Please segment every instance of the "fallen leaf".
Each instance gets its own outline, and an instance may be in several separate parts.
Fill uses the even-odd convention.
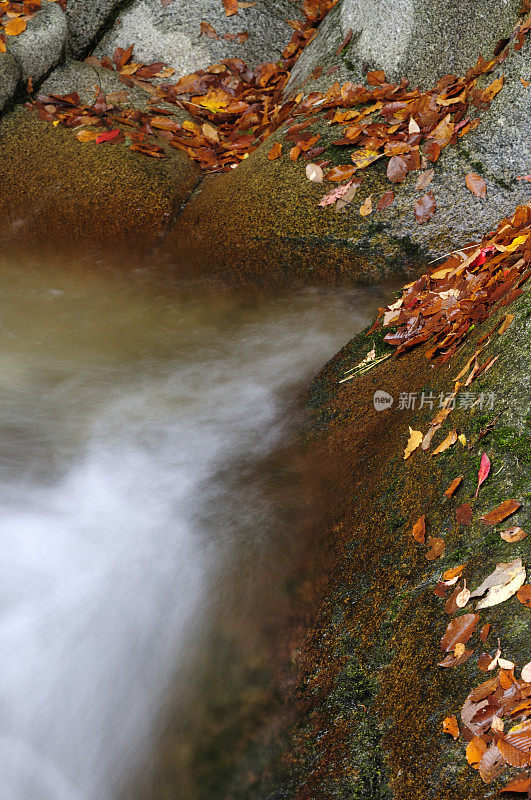
[[[501,538],[505,541],[511,543],[517,542],[523,540],[527,535],[520,526],[514,526],[500,533]]]
[[[525,581],[526,573],[525,569],[520,558],[512,562],[498,564],[493,572],[471,593],[471,597],[477,597],[487,592],[486,597],[477,604],[476,609],[487,608],[498,604],[506,600],[518,591]]]
[[[475,196],[482,199],[486,199],[486,185],[484,179],[479,175],[475,173],[468,173],[465,177],[465,181],[468,188]]]
[[[3,31],[6,34],[12,36],[16,36],[20,34],[25,31],[27,26],[25,20],[19,17],[14,18],[10,19],[4,24]]]
[[[422,515],[414,525],[412,531],[413,538],[420,544],[425,544],[425,515]]]
[[[522,668],[521,673],[521,679],[528,683],[531,683],[531,662],[529,662]]]
[[[494,98],[504,85],[504,76],[501,76],[493,81],[491,84],[484,89],[482,95],[482,99],[486,102],[488,102]]]
[[[430,169],[424,171],[418,176],[415,187],[419,191],[424,191],[428,186],[431,182],[434,176],[434,169]]]
[[[377,210],[383,210],[390,206],[394,200],[395,196],[393,191],[386,191],[381,197],[377,205]]]
[[[361,206],[359,210],[360,215],[364,217],[369,216],[372,212],[372,195],[369,195],[365,200]]]
[[[446,630],[441,640],[441,649],[448,651],[452,651],[457,643],[465,644],[470,639],[479,619],[479,614],[474,614],[470,613],[461,616],[454,619],[449,622]]]
[[[459,736],[459,729],[456,717],[452,715],[445,718],[442,723],[443,732],[450,734],[454,740],[457,740]]]
[[[521,586],[519,590],[516,593],[517,598],[525,607],[531,608],[531,584],[526,584]]]
[[[475,497],[478,495],[479,489],[489,475],[491,465],[488,456],[483,452],[481,460],[478,476],[478,482]]]
[[[427,543],[428,550],[426,553],[426,558],[431,561],[436,559],[441,556],[444,552],[445,548],[445,543],[444,539],[440,538],[433,537],[429,537]]]
[[[506,332],[506,331],[513,321],[514,319],[514,315],[512,314],[507,314],[497,332],[501,335]]]
[[[407,176],[407,166],[404,160],[399,156],[393,156],[389,161],[387,168],[387,178],[393,183],[399,183],[404,181]]]
[[[452,430],[432,453],[432,457],[445,451],[457,441],[457,432],[454,430]]]
[[[481,519],[485,524],[494,525],[499,523],[512,514],[522,506],[518,501],[512,500],[504,500],[496,509],[481,517]]]
[[[494,742],[492,742],[481,758],[478,767],[481,778],[486,783],[490,783],[502,774],[505,769],[505,764],[504,757]]]
[[[94,141],[98,138],[99,134],[95,131],[84,129],[76,132],[75,136],[80,142],[85,143]]]
[[[499,740],[498,745],[500,751],[503,757],[511,766],[521,768],[531,765],[531,720],[527,720],[511,728],[504,738]]]
[[[517,778],[512,781],[499,791],[502,793],[509,792],[515,793],[529,794],[531,790],[531,776],[529,777],[521,778]]]
[[[205,35],[209,38],[215,40],[219,39],[219,36],[214,27],[210,23],[202,21],[200,24],[200,32],[201,30],[200,36]]]
[[[435,212],[436,208],[435,198],[431,192],[429,192],[418,200],[415,204],[414,209],[414,214],[418,224],[422,224],[428,221],[432,217]]]
[[[351,28],[347,33],[344,39],[335,52],[335,55],[339,55],[347,46],[351,40],[353,35],[353,31]]]
[[[444,572],[442,577],[446,581],[450,581],[454,580],[456,581],[463,571],[465,565],[461,565],[454,567],[450,568]]]
[[[474,651],[473,649],[464,649],[464,646],[458,648],[461,655],[456,655],[453,653],[448,654],[442,661],[438,663],[438,666],[444,668],[454,668],[463,664],[470,658]]]
[[[490,631],[491,625],[490,623],[486,623],[486,624],[482,626],[481,630],[479,635],[482,642],[485,642],[487,638]]]
[[[230,16],[238,14],[238,4],[237,0],[223,0],[223,4],[225,11],[226,16]]]
[[[96,144],[99,144],[107,142],[122,142],[126,139],[123,133],[120,129],[114,129],[109,131],[102,133],[97,136],[95,140]]]
[[[466,606],[470,597],[470,591],[466,587],[466,580],[464,583],[464,587],[461,591],[456,597],[455,601],[457,608],[462,608]]]
[[[275,160],[281,156],[282,145],[278,142],[273,144],[273,145],[269,152],[268,152],[267,157],[270,161]]]
[[[456,519],[458,523],[463,525],[470,526],[472,522],[472,509],[469,503],[464,503],[456,509]]]
[[[468,744],[466,750],[466,757],[469,765],[476,769],[477,769],[480,761],[487,749],[487,744],[479,737],[475,736]]]
[[[306,167],[306,177],[309,179],[307,180],[318,183],[323,183],[323,172],[321,167],[317,164],[309,163]]]
[[[499,717],[495,715],[492,719],[491,724],[491,730],[493,730],[497,732],[503,732],[504,730],[504,725],[503,720]]]
[[[416,133],[420,133],[420,128],[416,121],[415,121],[413,117],[410,117],[408,128],[408,133],[411,134]]]
[[[353,151],[350,157],[357,169],[363,169],[383,156],[383,154],[373,150],[365,148]]]

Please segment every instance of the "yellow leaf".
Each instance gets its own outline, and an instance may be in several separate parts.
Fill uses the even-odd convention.
[[[522,244],[526,242],[528,238],[527,236],[518,236],[508,245],[506,247],[506,252],[512,252],[518,248]]]
[[[458,441],[464,446],[466,445],[467,439],[466,441],[466,437],[464,434],[460,434],[458,437]]]
[[[455,430],[450,432],[447,436],[432,453],[432,456],[439,454],[445,451],[457,441],[457,434]]]
[[[87,143],[88,142],[93,141],[98,137],[99,133],[91,130],[85,129],[78,131],[75,135],[78,140],[83,143]]]
[[[404,454],[404,459],[409,458],[412,453],[419,447],[423,439],[423,435],[421,431],[416,431],[409,427],[409,431],[410,435]]]
[[[508,328],[511,324],[514,319],[514,315],[512,314],[507,314],[500,327],[498,331],[500,335],[504,333]]]

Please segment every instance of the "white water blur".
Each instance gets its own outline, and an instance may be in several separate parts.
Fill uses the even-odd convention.
[[[0,411],[0,797],[4,800],[109,800],[115,798],[156,736],[156,723],[170,683],[183,676],[208,614],[209,588],[224,572],[244,530],[254,529],[252,547],[259,549],[262,509],[241,508],[242,526],[228,524],[219,467],[238,459],[260,458],[282,440],[284,407],[300,385],[364,323],[378,300],[361,293],[347,302],[338,294],[313,291],[255,302],[212,298],[167,300],[125,287],[125,281],[93,276],[55,274],[12,268],[1,278]],[[205,524],[205,507],[219,504],[220,527]]]

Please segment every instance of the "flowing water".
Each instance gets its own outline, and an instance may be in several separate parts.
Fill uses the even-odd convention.
[[[245,603],[246,592],[278,572],[279,561],[288,562],[297,552],[295,514],[276,498],[272,482],[283,485],[282,459],[267,467],[268,459],[289,437],[295,424],[291,410],[302,387],[327,359],[364,324],[381,299],[376,293],[307,291],[256,297],[187,290],[173,293],[150,289],[122,276],[4,265],[1,276],[0,461],[0,793],[1,800],[110,800],[137,797],[134,776],[160,741],[166,704],[171,696],[173,719],[188,720],[192,696],[196,731],[209,722],[200,687],[224,685],[224,630],[252,628],[257,603]],[[193,780],[186,772],[194,757],[177,758],[171,797],[187,800],[194,795]],[[258,609],[267,618],[268,604]]]

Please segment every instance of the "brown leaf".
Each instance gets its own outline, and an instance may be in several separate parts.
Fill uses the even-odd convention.
[[[484,102],[488,102],[494,98],[504,85],[504,76],[501,76],[493,81],[489,86],[484,89],[482,95],[482,99]]]
[[[344,39],[335,52],[335,55],[339,55],[347,46],[350,42],[352,38],[353,34],[353,30],[351,28],[347,33]]]
[[[372,195],[369,195],[365,200],[361,206],[359,210],[361,216],[365,217],[371,214],[373,209],[372,206]]]
[[[268,151],[267,158],[272,161],[279,158],[281,154],[282,146],[279,142],[273,143],[273,145],[269,152]]]
[[[387,168],[387,178],[393,183],[399,183],[404,181],[408,172],[406,163],[400,156],[396,155],[389,160]]]
[[[469,503],[464,503],[456,509],[456,519],[458,523],[463,525],[470,526],[472,522],[472,509]]]
[[[521,768],[531,765],[531,720],[527,720],[517,725],[510,729],[505,738],[499,740],[498,745],[500,751],[503,757],[511,766]]]
[[[479,737],[475,736],[468,744],[466,750],[466,757],[469,765],[476,769],[477,769],[480,761],[487,749],[487,744]]]
[[[418,200],[415,204],[414,209],[415,218],[420,225],[428,221],[433,215],[436,209],[436,202],[433,193],[429,192]]]
[[[465,644],[470,639],[479,619],[479,614],[465,614],[450,621],[444,634],[441,640],[441,648],[448,651],[452,651],[457,643]]]
[[[379,85],[385,82],[385,74],[383,70],[372,70],[367,72],[367,83],[374,86]]]
[[[428,550],[426,553],[426,558],[431,561],[436,559],[440,557],[444,552],[445,548],[445,544],[444,539],[440,538],[433,537],[429,537],[427,542]]]
[[[238,4],[237,0],[223,0],[223,4],[225,11],[226,16],[230,16],[238,14]]]
[[[502,793],[508,792],[514,793],[529,794],[531,791],[531,776],[529,777],[521,778],[517,778],[513,780],[502,789],[499,791]]]
[[[459,476],[454,479],[444,493],[444,496],[449,498],[453,495],[458,487],[462,481],[464,476]]]
[[[483,178],[479,175],[475,173],[468,173],[465,178],[466,184],[469,190],[477,197],[482,199],[486,199],[486,184]]]
[[[220,38],[216,31],[214,27],[209,23],[204,21],[200,23],[200,29],[201,31],[200,36],[205,35],[209,38],[216,40]]]
[[[497,332],[501,335],[506,332],[506,331],[513,321],[514,319],[514,315],[512,314],[507,314]]]
[[[505,541],[510,543],[514,543],[523,540],[527,535],[520,526],[514,526],[500,533],[501,538]]]
[[[422,515],[414,525],[412,530],[412,534],[414,539],[421,544],[425,544],[425,515]]]
[[[490,783],[502,774],[505,769],[505,763],[504,758],[501,753],[496,744],[493,741],[481,758],[478,767],[481,778],[486,783]]]
[[[531,584],[524,584],[516,593],[517,599],[524,605],[529,608],[531,608]]]
[[[481,519],[485,524],[494,525],[499,523],[512,514],[521,507],[521,504],[517,501],[509,499],[502,502],[496,509],[481,517]]]
[[[454,740],[457,740],[459,736],[459,729],[456,717],[453,715],[445,718],[442,724],[443,732],[450,734]]]
[[[415,188],[420,191],[424,191],[428,186],[431,182],[434,176],[434,170],[432,169],[421,172],[417,179]]]
[[[480,631],[480,638],[482,642],[485,642],[488,637],[488,635],[490,631],[491,625],[490,623],[485,623],[487,624],[483,625]]]
[[[442,661],[438,663],[438,667],[449,668],[453,668],[459,666],[464,663],[470,658],[474,651],[472,650],[465,649],[463,645],[456,645],[457,652],[448,654]]]
[[[395,196],[393,191],[388,191],[383,194],[380,199],[377,205],[377,210],[383,210],[390,206],[394,200]]]

